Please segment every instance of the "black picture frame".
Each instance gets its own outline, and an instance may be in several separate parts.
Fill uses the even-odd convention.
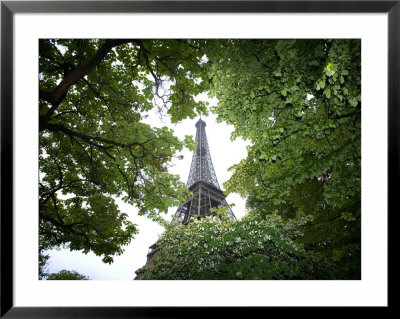
[[[109,13],[134,12],[181,13],[203,12],[207,13],[238,12],[254,13],[258,12],[285,13],[388,13],[388,161],[388,219],[399,210],[396,201],[398,196],[399,182],[400,125],[398,123],[400,116],[399,100],[400,94],[400,0],[389,1],[278,1],[171,1],[1,1],[1,217],[1,250],[1,307],[0,318],[11,318],[162,318],[190,317],[194,309],[190,307],[180,308],[175,307],[163,308],[123,307],[14,307],[13,300],[13,166],[13,22],[15,13]],[[213,308],[213,315],[222,316],[226,313],[226,308]],[[197,315],[206,313],[212,309],[202,308],[195,311]],[[249,309],[235,309],[235,314],[244,314]],[[297,313],[306,309],[290,307],[290,311]],[[392,303],[389,297],[388,306],[383,308],[389,309]]]

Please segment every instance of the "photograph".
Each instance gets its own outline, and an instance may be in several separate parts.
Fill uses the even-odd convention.
[[[38,278],[44,280],[89,280],[93,279],[148,280],[361,280],[361,39],[39,39],[39,225]]]

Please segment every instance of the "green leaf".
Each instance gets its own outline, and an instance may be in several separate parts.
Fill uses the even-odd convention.
[[[331,91],[329,87],[327,87],[324,91],[324,95],[329,99],[331,96]]]

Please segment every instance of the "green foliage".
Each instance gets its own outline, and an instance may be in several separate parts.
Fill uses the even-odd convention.
[[[205,70],[201,52],[196,47],[197,43],[177,40],[69,40],[65,39],[55,40],[44,39],[39,41],[39,224],[41,251],[60,246],[102,256],[105,263],[113,263],[113,256],[123,254],[123,246],[128,245],[138,229],[116,205],[115,198],[120,196],[126,202],[137,207],[140,214],[156,219],[170,207],[177,205],[190,194],[185,185],[179,181],[179,177],[168,173],[168,166],[173,156],[185,146],[193,149],[194,141],[188,137],[181,141],[173,135],[173,131],[167,128],[153,128],[141,121],[145,111],[157,108],[161,114],[168,113],[173,123],[206,112],[205,102],[196,102],[194,98],[208,87],[208,81],[203,81]]]
[[[48,276],[47,269],[48,261],[50,258],[51,257],[47,254],[45,254],[43,249],[39,247],[39,279],[42,280],[46,277]]]
[[[236,192],[249,198],[247,206],[262,216],[276,213],[287,219],[297,219],[304,215],[314,216],[313,223],[304,229],[305,235],[301,241],[310,249],[317,251],[337,262],[344,279],[360,279],[361,196],[361,40],[210,40],[205,43],[205,51],[210,64],[211,93],[218,98],[220,104],[212,110],[218,114],[218,119],[234,126],[233,139],[239,136],[250,141],[247,158],[231,168],[233,175],[224,185],[228,192]]]
[[[322,258],[316,253],[308,252],[295,242],[296,237],[303,236],[298,227],[307,223],[310,218],[305,217],[295,221],[285,222],[277,215],[271,215],[264,219],[257,215],[251,213],[238,222],[233,222],[226,214],[219,217],[207,217],[200,220],[195,220],[184,226],[176,222],[171,223],[159,240],[162,244],[160,251],[156,253],[150,268],[143,267],[135,272],[139,275],[143,275],[143,279],[203,279],[207,280],[222,279],[236,280],[246,279],[335,279],[336,272],[332,264]]]
[[[72,271],[66,270],[62,270],[57,273],[52,273],[47,276],[47,280],[90,280],[90,278],[79,273],[73,270]]]

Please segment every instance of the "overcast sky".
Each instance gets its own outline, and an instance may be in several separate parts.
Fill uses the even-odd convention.
[[[128,214],[131,221],[138,225],[139,232],[127,247],[123,255],[114,258],[114,263],[110,265],[102,263],[102,257],[96,256],[92,253],[85,255],[79,251],[69,251],[69,249],[62,249],[58,251],[51,251],[48,270],[50,273],[57,272],[63,269],[74,270],[95,280],[132,280],[135,276],[135,270],[145,265],[148,247],[154,243],[163,231],[163,227],[143,216],[137,216],[137,207],[126,204],[122,200],[117,200],[120,210]],[[219,184],[224,190],[223,183],[230,178],[233,172],[228,172],[228,168],[237,163],[247,155],[246,147],[247,143],[240,139],[231,142],[230,136],[234,128],[223,123],[217,123],[215,114],[211,114],[207,117],[201,116],[206,123],[206,132],[212,160]],[[195,138],[196,131],[195,124],[198,118],[192,120],[188,119],[174,125],[171,124],[168,117],[161,118],[153,111],[145,121],[155,127],[167,126],[175,130],[175,135],[182,139],[187,135],[191,135]],[[180,154],[184,156],[183,160],[173,159],[174,166],[169,169],[172,174],[179,174],[182,182],[187,183],[193,153],[185,148]],[[245,200],[235,193],[226,197],[229,204],[234,203],[233,212],[239,220],[245,213]],[[172,216],[176,211],[177,207],[169,209],[168,216]],[[208,100],[215,106],[216,100]]]

